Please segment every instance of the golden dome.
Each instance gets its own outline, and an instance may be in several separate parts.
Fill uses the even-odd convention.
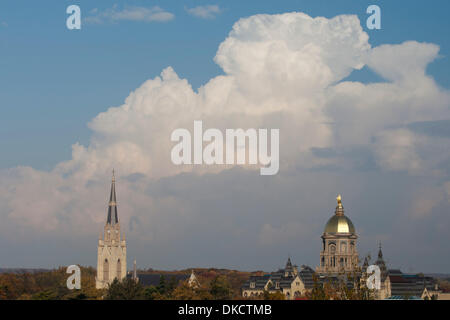
[[[344,209],[342,205],[342,198],[340,194],[335,200],[337,200],[338,204],[336,208],[335,215],[329,219],[325,227],[324,232],[327,233],[355,233],[355,229],[353,223],[349,218],[344,215]]]
[[[343,215],[335,215],[329,219],[325,227],[324,232],[327,233],[355,233],[355,229],[353,224],[351,220],[347,217]]]

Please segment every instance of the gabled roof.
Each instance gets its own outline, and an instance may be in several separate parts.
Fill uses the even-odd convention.
[[[307,289],[313,288],[314,284],[313,276],[315,273],[313,269],[307,266],[302,265],[299,273],[295,276],[290,270],[282,269],[263,276],[252,276],[246,281],[242,287],[243,290],[250,289],[258,289],[263,290],[266,284],[270,281],[274,284],[272,290],[276,290],[276,283],[278,283],[280,289],[286,288],[290,288],[294,280],[298,277],[304,284]],[[250,287],[251,282],[255,284],[254,288]],[[286,276],[286,271],[288,272],[288,276]]]

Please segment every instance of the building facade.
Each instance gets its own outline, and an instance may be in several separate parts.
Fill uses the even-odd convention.
[[[126,252],[126,243],[125,234],[121,235],[121,230],[118,216],[116,196],[115,185],[115,177],[113,172],[107,218],[103,234],[98,241],[98,251],[96,285],[97,290],[105,288],[116,278],[120,280],[126,277],[127,273]]]
[[[330,275],[344,272],[349,273],[358,271],[358,265],[357,236],[354,225],[348,217],[344,215],[344,210],[340,194],[337,198],[337,204],[334,215],[329,219],[326,225],[322,237],[322,246],[320,254],[320,264],[316,269],[317,273]]]
[[[245,282],[241,289],[243,298],[255,298],[261,296],[263,296],[264,292],[272,293],[279,292],[285,295],[287,300],[292,300],[305,295],[310,289],[311,291],[314,284],[313,278],[314,272],[310,267],[302,266],[299,272],[297,265],[292,265],[290,258],[289,258],[284,269],[280,269],[275,272],[261,276],[251,276],[250,279]]]

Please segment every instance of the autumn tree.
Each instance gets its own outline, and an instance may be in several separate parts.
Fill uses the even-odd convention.
[[[223,276],[219,275],[212,280],[210,284],[210,289],[209,291],[213,298],[213,299],[218,300],[227,300],[232,298],[233,291],[230,284],[225,276]]]

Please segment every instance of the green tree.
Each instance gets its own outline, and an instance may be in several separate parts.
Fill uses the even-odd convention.
[[[210,293],[215,300],[226,300],[231,299],[233,292],[233,291],[230,284],[225,276],[223,276],[219,275],[212,280],[210,284]]]
[[[160,276],[159,285],[157,287],[158,292],[162,295],[165,295],[167,291],[167,285],[164,274]]]
[[[157,287],[153,286],[149,286],[149,287],[144,288],[143,292],[143,296],[145,300],[157,300],[159,295],[160,295]]]
[[[133,279],[129,278],[126,278],[121,281],[116,279],[108,286],[107,290],[106,299],[109,300],[136,300],[143,299],[144,293],[142,286],[137,282]]]

